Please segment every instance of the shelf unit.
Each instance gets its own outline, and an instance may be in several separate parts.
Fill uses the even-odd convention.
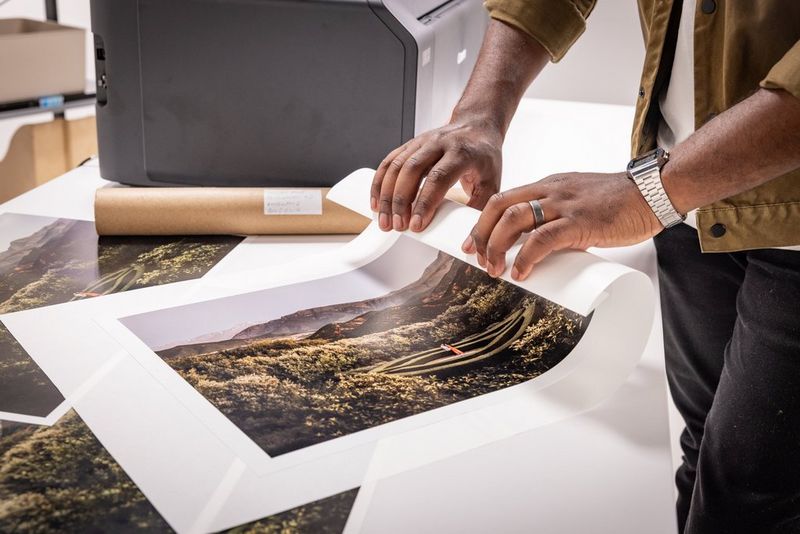
[[[95,93],[86,92],[61,95],[49,95],[44,97],[14,102],[0,103],[0,120],[41,113],[54,113],[56,117],[63,118],[66,109],[94,105],[96,98]],[[46,20],[58,22],[58,13],[56,0],[44,0],[45,6]]]

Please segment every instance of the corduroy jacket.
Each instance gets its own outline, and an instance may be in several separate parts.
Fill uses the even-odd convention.
[[[759,87],[785,90],[800,99],[800,0],[698,0],[694,20],[695,127],[699,128],[709,120],[755,92]],[[800,245],[800,168],[750,190],[701,208],[697,213],[698,232],[703,252],[725,252],[758,248]],[[637,0],[646,50],[632,133],[632,157],[654,149],[659,122],[661,118],[657,97],[668,82],[673,58],[682,2],[678,0]],[[596,0],[487,0],[485,4],[492,17],[521,29],[540,43],[548,52],[554,62],[559,61],[583,32]]]

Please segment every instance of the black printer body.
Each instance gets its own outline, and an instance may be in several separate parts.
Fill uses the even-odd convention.
[[[101,175],[106,179],[134,185],[282,186],[286,187],[329,186],[359,167],[376,166],[389,151],[421,132],[445,123],[468,79],[480,46],[488,18],[480,0],[138,0],[91,0],[98,88],[97,116]]]

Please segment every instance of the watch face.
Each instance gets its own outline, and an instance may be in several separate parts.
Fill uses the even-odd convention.
[[[633,160],[629,163],[628,168],[633,169],[631,168],[637,167],[656,160],[663,159],[665,163],[668,157],[668,153],[664,149],[660,148],[657,148],[653,150],[646,153],[638,158]]]
[[[629,168],[637,167],[650,162],[658,158],[657,150],[660,149],[656,149],[646,153],[638,158],[632,160],[629,164]]]

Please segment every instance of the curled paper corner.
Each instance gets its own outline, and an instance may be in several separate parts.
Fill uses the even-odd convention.
[[[327,196],[328,200],[332,201],[370,219],[374,219],[374,214],[371,209],[369,196],[371,184],[375,171],[369,168],[361,168],[353,172],[341,180],[330,189]]]
[[[625,274],[638,272],[626,266],[610,262],[587,251],[558,251],[539,264],[532,275],[523,281],[512,280],[508,268],[500,278],[585,316],[592,312],[599,303],[601,294],[610,281]],[[466,236],[471,228],[476,224],[480,215],[479,211],[446,198],[429,226],[421,233],[406,231],[402,234],[424,243],[479,268],[475,256],[464,254],[460,247],[460,235]],[[330,200],[350,210],[374,219],[369,203],[369,192],[374,171],[368,168],[363,168],[353,172],[335,185],[327,195]],[[509,257],[515,256],[522,245],[519,241],[508,253]]]

